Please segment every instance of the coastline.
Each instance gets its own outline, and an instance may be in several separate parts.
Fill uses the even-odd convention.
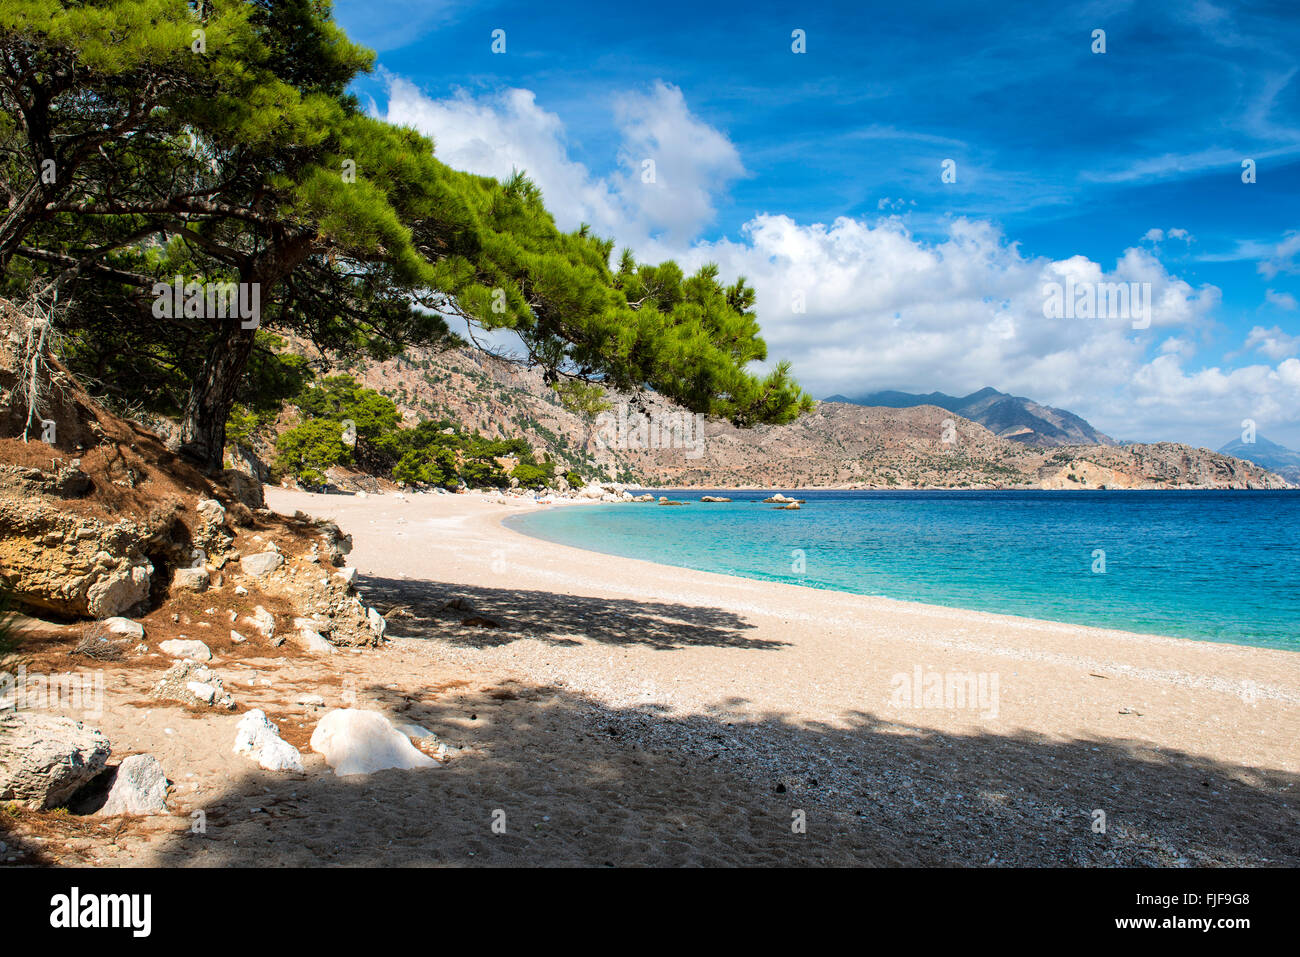
[[[1086,776],[1053,782],[1052,788],[1080,789],[1077,824],[1087,833],[1089,807],[1103,809],[1114,801],[1132,763],[1132,787],[1122,800],[1144,805],[1155,794],[1148,779],[1199,777],[1189,794],[1206,801],[1200,782],[1217,776],[1270,783],[1251,795],[1272,805],[1271,824],[1244,809],[1253,802],[1223,790],[1182,826],[1262,833],[1280,828],[1256,847],[1262,861],[1284,851],[1300,862],[1300,814],[1284,799],[1300,780],[1300,659],[1294,652],[1103,629],[766,582],[627,559],[538,540],[502,526],[502,520],[532,503],[497,504],[478,496],[371,497],[366,501],[268,489],[268,500],[278,512],[299,509],[339,521],[357,542],[351,561],[359,567],[361,587],[382,608],[391,600],[390,631],[432,671],[450,666],[473,675],[473,682],[562,690],[605,709],[655,715],[662,728],[672,723],[721,720],[727,729],[771,724],[856,737],[864,727],[889,729],[885,736],[983,742],[998,752],[1012,741],[1122,755],[1097,781]],[[997,676],[997,708],[897,706],[898,676],[931,673]],[[954,771],[955,793],[1019,770],[1041,779],[1043,769],[1020,767],[1022,756],[1001,755],[1007,766],[994,773],[979,761]],[[455,596],[467,599],[495,628],[465,628],[439,618],[438,607]]]
[[[479,495],[326,495],[267,488],[272,510],[335,519],[355,542],[349,557],[362,598],[386,615],[389,640],[383,648],[262,654],[215,642],[212,666],[236,697],[240,713],[217,713],[148,698],[159,667],[105,666],[105,706],[95,722],[123,753],[154,753],[174,781],[168,814],[130,820],[109,841],[72,836],[42,845],[61,864],[174,866],[430,866],[526,865],[1300,866],[1300,752],[1300,657],[1291,652],[1069,625],[694,571],[552,544],[505,528],[503,518],[540,505]],[[337,778],[308,742],[323,713],[350,706],[425,728],[449,749],[442,766]],[[260,707],[302,757],[302,773],[266,772],[230,748],[243,714]],[[926,698],[935,676],[965,680],[968,698]],[[211,828],[205,837],[190,831],[200,811]],[[508,821],[504,834],[491,829],[497,811]]]

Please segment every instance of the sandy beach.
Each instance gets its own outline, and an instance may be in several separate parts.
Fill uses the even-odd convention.
[[[1287,652],[1149,636],[936,607],[697,572],[577,550],[521,536],[500,523],[533,503],[496,504],[481,495],[331,496],[267,489],[272,509],[332,518],[354,537],[359,590],[389,618],[386,648],[318,657],[254,658],[218,649],[214,665],[244,709],[262,707],[303,754],[305,774],[271,774],[230,752],[238,714],[217,717],[142,701],[150,675],[110,673],[108,704],[100,725],[122,753],[148,750],[159,757],[173,782],[172,815],[120,824],[112,844],[99,833],[50,841],[46,858],[64,863],[240,865],[337,863],[363,865],[565,864],[580,865],[1300,865],[1300,656]],[[327,708],[353,702],[429,728],[452,749],[444,767],[338,779],[306,744],[321,709],[296,703],[306,693],[321,695]],[[926,698],[935,676],[971,693]]]

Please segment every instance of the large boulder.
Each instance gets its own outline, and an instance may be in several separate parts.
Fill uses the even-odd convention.
[[[31,809],[41,810],[64,805],[75,793],[103,770],[111,753],[111,744],[100,731],[69,718],[25,711],[0,714],[0,801],[16,801]]]
[[[323,755],[337,776],[365,774],[388,769],[411,769],[437,766],[437,762],[414,747],[407,736],[395,728],[385,716],[376,711],[359,709],[336,709],[324,715],[311,736],[311,749]]]
[[[119,766],[106,802],[98,812],[102,816],[162,814],[167,812],[166,802],[168,782],[161,765],[151,754],[137,754],[125,758]]]

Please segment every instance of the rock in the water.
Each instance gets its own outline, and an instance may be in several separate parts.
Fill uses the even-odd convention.
[[[415,748],[407,736],[393,727],[385,716],[376,711],[357,709],[336,709],[323,716],[312,735],[311,748],[322,755],[338,776],[366,774],[385,769],[409,769],[437,766],[437,762]]]
[[[175,663],[163,676],[151,691],[152,697],[161,700],[176,701],[196,707],[212,707],[230,711],[235,710],[236,705],[233,697],[225,690],[221,678],[210,669],[191,660]]]
[[[103,770],[111,751],[111,745],[102,732],[69,718],[26,711],[0,714],[0,801],[16,801],[31,809],[42,810],[63,805],[83,786]]]
[[[163,653],[175,658],[189,659],[199,662],[209,661],[212,657],[211,651],[203,641],[189,639],[173,639],[159,643],[158,647]]]
[[[122,617],[111,617],[103,620],[102,624],[110,634],[117,636],[139,640],[144,640],[145,632],[143,625],[130,619]]]
[[[167,813],[166,801],[168,782],[161,766],[155,757],[148,754],[139,754],[127,757],[120,764],[106,802],[98,813],[104,816],[128,814],[143,815]]]
[[[198,593],[206,591],[210,583],[210,576],[205,568],[180,568],[175,571],[171,586],[173,591],[188,591]]]
[[[262,710],[255,709],[246,713],[237,726],[237,734],[234,749],[235,753],[244,754],[256,761],[264,770],[304,772],[300,753],[280,737],[276,726],[269,721]]]
[[[243,572],[254,577],[260,577],[270,574],[284,565],[284,559],[282,555],[272,550],[243,557],[240,562]]]

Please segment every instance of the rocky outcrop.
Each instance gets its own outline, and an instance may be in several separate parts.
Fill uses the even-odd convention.
[[[25,606],[47,610],[61,616],[103,618],[124,615],[148,600],[155,569],[145,552],[158,530],[124,519],[112,524],[70,513],[41,498],[16,493],[0,484],[0,568],[16,599]]]
[[[103,770],[111,753],[111,744],[101,732],[68,718],[26,711],[0,714],[0,801],[14,801],[36,810],[62,806]]]

